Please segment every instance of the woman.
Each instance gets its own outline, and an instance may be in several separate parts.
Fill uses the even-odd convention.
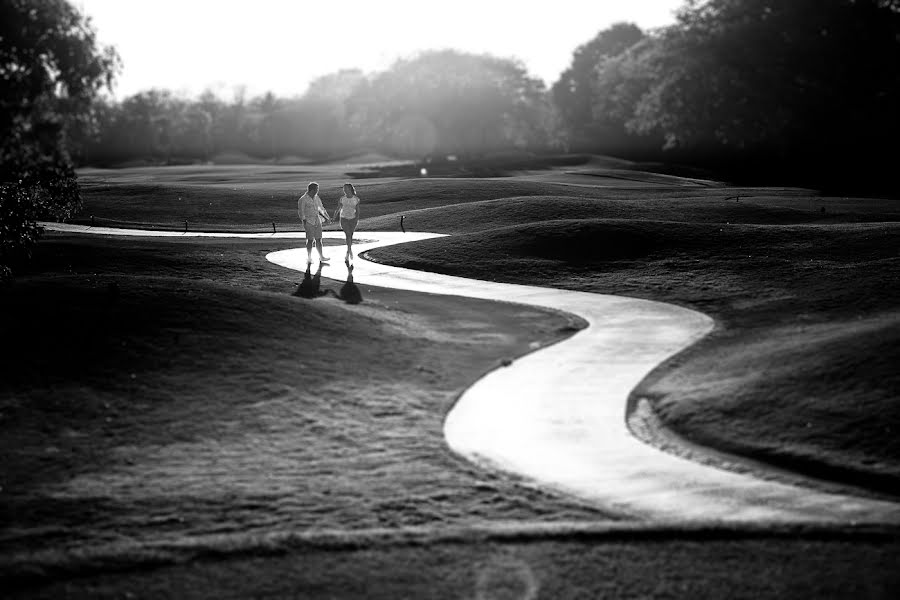
[[[345,234],[347,246],[347,253],[344,261],[348,263],[352,260],[354,256],[352,252],[352,239],[359,220],[359,206],[360,200],[356,193],[354,186],[350,183],[343,184],[343,191],[344,195],[339,199],[339,208],[335,211],[334,220],[340,219],[340,225]]]

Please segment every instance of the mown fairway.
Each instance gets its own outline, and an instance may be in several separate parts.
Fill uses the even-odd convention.
[[[276,220],[278,229],[296,228],[295,202],[308,180],[320,180],[325,205],[331,209],[348,174],[369,171],[370,178],[354,180],[364,201],[360,230],[397,230],[401,214],[408,229],[454,235],[377,251],[372,256],[403,266],[465,276],[635,296],[682,304],[709,313],[720,323],[714,334],[652,375],[635,393],[635,398],[649,398],[671,430],[700,443],[829,480],[836,480],[880,494],[900,486],[900,412],[896,404],[900,269],[900,201],[816,195],[812,189],[734,188],[706,181],[647,172],[626,161],[596,157],[582,164],[518,172],[495,178],[397,179],[378,177],[379,169],[347,165],[287,167],[267,166],[188,167],[86,172],[85,212],[116,221],[138,220],[162,225],[182,220],[209,224],[209,228],[265,229],[262,223]]]
[[[655,536],[538,534],[487,541],[477,533],[439,541],[448,528],[575,521],[581,523],[621,522],[622,515],[545,494],[457,459],[444,447],[440,422],[461,389],[503,360],[571,334],[579,321],[512,305],[446,298],[363,287],[350,294],[343,265],[327,267],[313,295],[300,288],[301,276],[265,262],[266,252],[301,245],[294,241],[160,240],[47,235],[30,267],[2,297],[3,334],[18,350],[5,364],[0,400],[3,453],[2,574],[26,596],[160,594],[205,597],[208,578],[231,582],[212,589],[217,597],[319,590],[323,596],[395,597],[405,590],[455,597],[475,594],[482,585],[501,595],[522,588],[515,575],[530,571],[547,597],[708,595],[857,595],[888,598],[896,587],[896,533],[802,532],[747,536],[717,533],[714,540],[672,531]],[[374,258],[403,266],[473,277],[650,298],[690,306],[718,319],[714,334],[659,368],[635,391],[634,398],[649,398],[664,426],[698,443],[800,471],[867,494],[888,495],[900,482],[897,328],[900,317],[900,204],[885,200],[820,197],[810,190],[733,188],[639,171],[598,159],[590,163],[485,179],[353,179],[363,200],[360,231],[400,228],[450,233],[450,237],[374,251]],[[309,180],[317,180],[330,210],[352,166],[222,166],[84,171],[85,220],[135,226],[240,230],[297,229],[296,200]],[[290,536],[335,532],[356,542],[300,541]],[[412,548],[400,541],[411,526],[418,528]],[[107,573],[113,565],[126,570],[123,578]],[[97,574],[69,581],[72,572]]]

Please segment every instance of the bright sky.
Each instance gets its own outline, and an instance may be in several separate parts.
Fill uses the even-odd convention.
[[[102,43],[115,45],[124,64],[114,94],[119,98],[154,86],[194,95],[209,87],[229,98],[237,85],[245,85],[250,96],[269,91],[285,96],[303,94],[312,78],[346,68],[359,68],[368,73],[389,67],[396,60],[421,50],[449,48],[521,59],[531,73],[551,84],[568,65],[574,49],[616,21],[631,21],[646,29],[674,22],[674,11],[684,0],[419,0],[251,0],[72,0],[73,4],[91,17]]]

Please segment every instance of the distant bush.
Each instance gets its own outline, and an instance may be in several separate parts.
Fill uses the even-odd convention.
[[[80,207],[80,194],[74,174],[63,168],[54,178],[44,175],[42,183],[30,182],[4,183],[0,184],[0,243],[0,281],[8,280],[12,276],[13,268],[30,258],[32,246],[42,234],[42,229],[36,222],[40,220],[61,220],[74,215]]]

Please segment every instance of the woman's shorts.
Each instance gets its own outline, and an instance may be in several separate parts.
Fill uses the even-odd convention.
[[[316,220],[306,220],[304,223],[304,228],[307,239],[320,239],[322,236],[322,227],[320,222],[317,218]]]
[[[358,222],[358,217],[350,219],[342,218],[340,220],[341,227],[344,232],[352,234],[355,230],[357,226]]]

